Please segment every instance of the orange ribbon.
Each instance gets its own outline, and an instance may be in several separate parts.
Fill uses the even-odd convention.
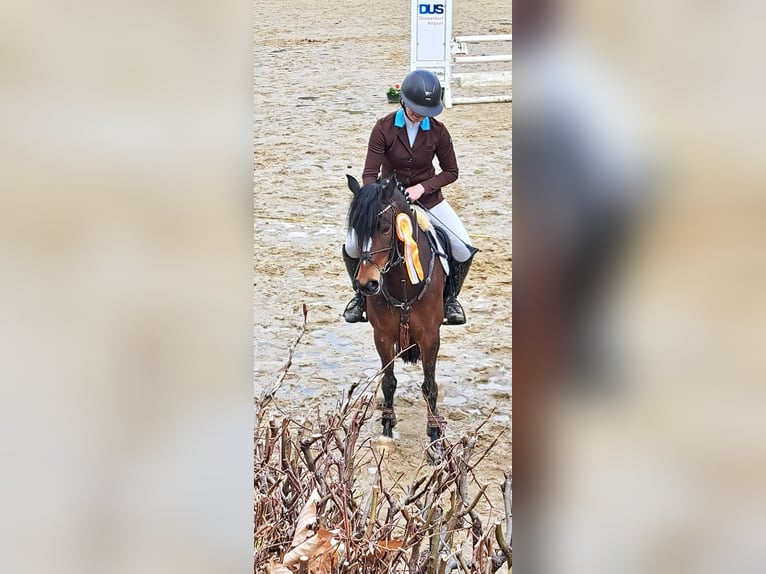
[[[405,250],[405,259],[407,271],[410,281],[414,284],[419,283],[424,277],[424,273],[421,265],[418,246],[413,237],[413,230],[411,221],[408,215],[404,213],[399,213],[396,218],[396,230],[398,238],[403,242]]]

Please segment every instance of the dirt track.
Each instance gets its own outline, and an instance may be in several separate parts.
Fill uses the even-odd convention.
[[[379,364],[369,324],[346,324],[340,315],[352,293],[340,255],[350,194],[345,184],[345,173],[360,177],[370,129],[377,118],[395,109],[384,97],[389,85],[401,82],[409,67],[409,2],[370,3],[300,0],[288,3],[266,0],[255,3],[255,302],[255,392],[274,381],[287,356],[287,350],[301,328],[303,303],[308,304],[308,330],[296,349],[291,367],[278,396],[280,407],[296,416],[311,417],[333,406],[343,387],[378,370]],[[479,453],[502,432],[501,441],[480,467],[480,480],[499,485],[511,455],[511,252],[512,103],[455,106],[439,116],[451,131],[461,171],[459,180],[443,190],[480,250],[460,298],[469,320],[464,327],[444,327],[436,377],[443,393],[439,408],[448,421],[447,437],[455,439],[489,417],[480,434]],[[425,441],[425,408],[420,397],[421,367],[397,363],[398,448],[391,456],[392,467],[403,473],[417,469]],[[511,2],[492,0],[454,3],[454,34],[511,33]]]

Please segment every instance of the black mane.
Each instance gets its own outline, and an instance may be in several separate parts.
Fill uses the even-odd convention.
[[[376,228],[378,214],[382,208],[381,198],[383,186],[378,182],[362,186],[358,192],[354,194],[348,213],[348,228],[355,230],[360,247],[364,245],[373,235]]]
[[[384,192],[390,181],[385,179],[364,186],[354,194],[348,213],[348,228],[355,231],[360,246],[364,245],[375,233],[379,212],[386,207],[383,198]],[[394,180],[393,199],[400,211],[404,211],[411,214],[411,210],[403,195],[398,183]]]

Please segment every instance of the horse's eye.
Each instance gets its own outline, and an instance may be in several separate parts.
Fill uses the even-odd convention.
[[[381,231],[381,233],[388,234],[391,232],[392,228],[393,227],[389,224],[383,224],[380,229]]]

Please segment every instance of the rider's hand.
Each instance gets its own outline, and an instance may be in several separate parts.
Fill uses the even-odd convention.
[[[406,188],[405,195],[410,203],[418,200],[424,194],[425,190],[423,184],[417,184],[417,185]]]

